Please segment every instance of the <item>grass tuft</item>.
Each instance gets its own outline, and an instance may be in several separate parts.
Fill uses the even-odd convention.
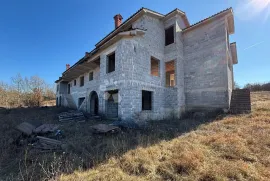
[[[23,113],[19,110],[12,110],[0,118],[2,125],[0,129],[2,136],[0,140],[0,180],[60,180],[64,181],[73,180],[109,180],[113,181],[124,180],[138,181],[147,180],[161,181],[166,180],[228,181],[235,180],[255,180],[262,181],[270,180],[270,92],[257,92],[252,94],[252,110],[251,114],[231,115],[224,115],[203,120],[197,117],[193,119],[171,120],[152,122],[146,130],[125,130],[118,134],[104,136],[91,134],[90,126],[98,122],[93,121],[77,124],[65,124],[60,127],[66,136],[64,140],[68,145],[68,149],[63,153],[47,153],[43,154],[26,152],[27,146],[19,148],[7,142],[16,133],[12,128],[17,124],[22,121],[37,117],[44,122],[58,122],[55,113],[61,111],[56,109],[46,110],[25,110],[28,114]]]

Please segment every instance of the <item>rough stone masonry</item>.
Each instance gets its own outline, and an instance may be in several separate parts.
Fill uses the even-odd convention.
[[[122,23],[122,15],[114,16],[116,29],[96,44],[96,48],[81,59],[74,65],[67,69],[57,81],[57,105],[72,107],[92,113],[124,120],[157,120],[181,117],[184,112],[190,110],[229,109],[231,93],[233,88],[233,64],[237,64],[236,43],[229,44],[229,35],[234,33],[234,26],[233,13],[231,8],[218,13],[193,25],[189,24],[186,14],[180,10],[176,9],[165,15],[143,8]]]

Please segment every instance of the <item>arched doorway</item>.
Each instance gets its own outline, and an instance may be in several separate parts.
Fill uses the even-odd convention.
[[[99,102],[97,93],[94,91],[93,90],[90,94],[90,114],[93,115],[98,115],[99,109]]]

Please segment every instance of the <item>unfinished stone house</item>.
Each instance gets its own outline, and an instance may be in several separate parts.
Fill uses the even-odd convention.
[[[218,109],[229,110],[233,84],[233,65],[238,63],[237,56],[236,43],[229,43],[229,35],[234,33],[234,20],[232,7],[191,25],[185,13],[177,8],[165,15],[146,8],[142,8],[123,22],[120,14],[114,15],[115,29],[96,44],[94,50],[85,53],[84,57],[72,66],[66,65],[66,70],[57,81],[57,105],[70,107],[85,111],[95,115],[99,114],[111,118],[117,118],[123,120],[135,119],[148,120],[164,119],[174,117],[179,118],[185,111],[197,109],[201,110]]]

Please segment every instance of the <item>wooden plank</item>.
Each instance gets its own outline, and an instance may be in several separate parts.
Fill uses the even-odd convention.
[[[33,130],[34,133],[41,133],[45,134],[43,133],[53,132],[59,128],[59,125],[51,124],[44,124],[38,127]]]
[[[62,142],[57,140],[44,137],[40,136],[37,136],[38,139],[42,142],[53,144],[60,145],[62,144]]]

